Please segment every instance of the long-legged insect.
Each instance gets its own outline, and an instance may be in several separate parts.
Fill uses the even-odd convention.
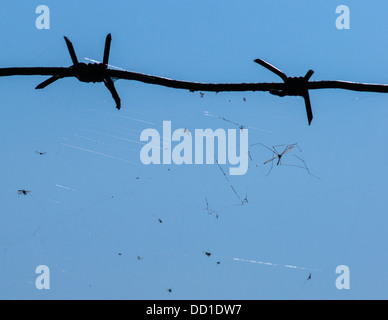
[[[286,164],[281,162],[283,156],[290,152],[296,147],[299,149],[299,152],[302,152],[302,150],[298,145],[297,143],[286,145],[280,145],[274,146],[270,148],[261,143],[256,143],[251,145],[251,146],[260,145],[266,148],[272,152],[274,157],[264,162],[264,165],[268,163],[271,163],[271,167],[267,175],[268,176],[271,172],[273,168],[273,164],[275,159],[277,159],[277,165],[290,166],[299,168],[304,169],[312,176],[319,179],[319,177],[314,176],[309,170],[304,160],[300,157],[294,154],[292,155],[295,157],[301,162],[303,163],[303,166],[299,165],[291,164]],[[284,147],[283,151],[279,152],[277,148],[279,148],[280,147]]]

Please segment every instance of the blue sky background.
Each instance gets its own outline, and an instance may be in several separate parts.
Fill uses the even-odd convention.
[[[117,111],[110,94],[102,84],[85,84],[73,79],[64,79],[41,91],[33,89],[46,77],[34,76],[0,78],[1,109],[0,126],[0,299],[386,299],[388,279],[386,184],[388,176],[388,152],[386,146],[388,118],[388,95],[335,90],[310,91],[315,120],[308,127],[302,98],[279,98],[266,93],[206,93],[202,99],[199,94],[123,80],[117,81],[116,86],[122,100],[122,111]],[[63,35],[73,42],[79,61],[85,57],[102,61],[105,34],[113,33],[110,64],[129,70],[189,81],[218,82],[253,82],[280,81],[277,77],[252,61],[258,57],[270,62],[291,76],[303,76],[310,68],[315,71],[312,80],[341,80],[388,83],[387,1],[360,2],[324,1],[113,1],[98,4],[94,1],[30,1],[23,3],[7,0],[2,4],[0,65],[4,67],[19,66],[71,66]],[[148,128],[162,129],[163,120],[171,120],[173,129],[235,129],[234,125],[206,113],[241,123],[249,128],[249,144],[261,142],[268,146],[297,142],[303,151],[293,153],[303,158],[315,178],[305,170],[286,166],[274,167],[270,175],[263,163],[273,155],[263,147],[251,148],[252,160],[247,175],[229,177],[241,198],[248,197],[249,203],[242,206],[217,165],[143,166],[139,160],[141,131]],[[40,291],[35,288],[35,268],[41,264],[49,266],[51,273],[51,290]],[[41,4],[47,4],[51,11],[51,30],[37,30],[35,8]],[[351,30],[337,30],[335,8],[342,4],[350,5]],[[337,290],[335,268],[342,263],[350,267],[350,290]],[[235,260],[235,258],[277,264],[273,266]],[[299,164],[291,152],[284,163]],[[29,196],[17,195],[19,189],[32,190]],[[206,211],[206,200],[219,217]],[[35,151],[48,152],[40,157]],[[302,267],[293,270],[285,265]]]

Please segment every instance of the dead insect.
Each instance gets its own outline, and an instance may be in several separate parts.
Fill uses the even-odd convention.
[[[164,222],[160,219],[158,219],[159,223],[163,223]]]
[[[270,159],[264,162],[264,165],[271,163],[271,167],[267,175],[268,176],[271,172],[274,165],[275,160],[277,161],[276,165],[279,166],[287,166],[299,168],[306,170],[308,174],[316,178],[320,179],[320,178],[312,174],[307,166],[305,161],[300,157],[294,154],[292,155],[297,158],[301,165],[293,164],[288,164],[282,163],[283,158],[286,154],[290,152],[296,147],[299,151],[300,152],[302,152],[302,150],[298,145],[297,143],[292,144],[288,145],[280,145],[270,148],[261,143],[256,143],[251,145],[251,146],[260,145],[266,148],[272,152],[274,156]],[[283,150],[281,153],[277,148],[282,146]]]
[[[311,280],[312,278],[312,274],[310,273],[307,279],[307,280]]]
[[[217,264],[218,265],[220,265],[222,263],[218,261]]]
[[[188,133],[186,134],[191,135],[191,133],[186,127],[184,130],[184,133]]]
[[[207,252],[205,252],[205,255],[209,257],[211,256],[211,253]]]
[[[23,190],[18,190],[18,194],[21,195],[25,195],[25,196],[31,193],[31,191],[22,189]]]
[[[200,92],[201,99],[202,98],[204,97],[204,93],[202,92]]]
[[[37,152],[35,153],[41,156],[42,156],[46,155],[46,152],[35,151]]]
[[[288,153],[294,148],[296,144],[288,146],[287,146],[282,153],[279,153],[276,149],[276,145],[272,150],[273,152],[276,156],[264,162],[264,164],[266,164],[270,162],[273,162],[276,158],[277,160],[277,165],[281,164],[281,159],[284,155]]]
[[[137,258],[139,261],[143,260],[143,257],[142,259],[139,255]]]
[[[168,291],[167,289],[168,293],[172,293],[172,289],[168,289]]]
[[[243,101],[246,102],[246,98],[244,96]]]

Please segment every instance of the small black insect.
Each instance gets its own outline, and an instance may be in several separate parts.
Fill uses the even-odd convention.
[[[35,151],[37,152],[35,153],[41,156],[42,156],[46,155],[46,152]]]
[[[158,219],[159,223],[163,223],[164,222],[160,219]]]
[[[207,252],[205,252],[205,255],[209,257],[211,256],[211,253]]]
[[[31,191],[22,189],[23,190],[18,190],[18,194],[21,195],[25,195],[25,196],[31,193]]]
[[[307,279],[307,280],[311,280],[312,278],[312,274],[310,273]]]

